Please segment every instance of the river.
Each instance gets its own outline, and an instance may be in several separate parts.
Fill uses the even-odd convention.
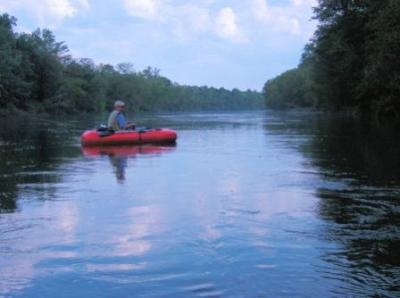
[[[179,137],[175,147],[150,146],[113,149],[96,148],[83,151],[78,138],[84,129],[95,126],[100,120],[96,116],[62,119],[40,117],[1,119],[0,144],[0,296],[25,297],[332,297],[392,297],[400,295],[400,140],[398,130],[390,127],[379,127],[337,115],[303,112],[281,112],[264,111],[233,113],[190,113],[138,116],[135,120],[142,125],[170,127],[177,130]]]

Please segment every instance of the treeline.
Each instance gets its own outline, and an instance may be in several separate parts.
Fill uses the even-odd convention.
[[[122,63],[116,66],[105,64],[96,65],[91,59],[74,59],[69,55],[67,46],[62,42],[57,42],[51,31],[38,29],[32,33],[15,33],[16,18],[3,13],[0,17],[0,109],[4,112],[21,110],[26,111],[66,113],[75,112],[100,112],[111,108],[113,103],[117,99],[124,99],[135,111],[166,111],[189,110],[234,109],[250,109],[262,107],[264,103],[261,93],[249,90],[241,91],[237,89],[229,90],[222,88],[185,86],[174,83],[159,74],[159,70],[149,67],[142,71],[136,71],[131,63]]]
[[[267,82],[264,87],[264,95],[267,106],[279,108],[286,107],[312,107],[336,109],[351,109],[366,114],[396,118],[400,117],[400,0],[319,0],[318,5],[314,10],[315,17],[320,23],[310,42],[305,48],[301,62],[298,67],[283,74]]]

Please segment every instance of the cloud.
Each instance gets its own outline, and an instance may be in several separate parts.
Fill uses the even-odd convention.
[[[171,1],[155,0],[122,0],[122,4],[129,16],[141,19],[153,25],[161,25],[161,27],[154,26],[154,28],[161,28],[159,32],[167,33],[167,35],[174,37],[175,41],[182,42],[192,40],[196,34],[213,30],[212,21],[209,10],[206,6],[209,5],[209,1],[202,1],[194,4],[189,2],[182,4]]]
[[[163,6],[162,14],[157,19],[162,23],[164,30],[170,30],[174,38],[179,42],[186,42],[191,41],[195,38],[197,38],[199,34],[205,34],[213,29],[212,26],[212,19],[209,11],[207,8],[190,4],[175,6],[169,5]]]
[[[47,0],[44,2],[47,2],[47,7],[50,13],[51,14],[57,17],[63,18],[64,17],[69,17],[73,16],[76,12],[76,8],[67,0]]]
[[[269,22],[271,17],[271,14],[268,6],[266,1],[264,0],[253,0],[252,3],[251,8],[254,15],[256,19],[257,20],[261,22]]]
[[[306,35],[308,38],[310,34],[310,21],[309,23],[311,8],[316,5],[316,0],[291,0],[287,5],[269,5],[267,0],[252,0],[251,10],[256,21],[262,24],[265,30],[284,33],[288,33],[292,35]]]
[[[90,9],[90,5],[89,0],[77,0],[78,5],[82,8],[86,10],[89,10]]]
[[[171,34],[177,41],[182,42],[189,41],[196,37],[197,34],[203,33],[217,36],[224,39],[237,42],[241,42],[245,40],[244,36],[238,25],[238,19],[232,7],[224,7],[212,14],[212,6],[214,1],[207,0],[194,2],[188,1],[183,4],[171,1],[153,0],[122,0],[122,4],[129,16],[141,19],[148,22],[157,23],[162,25],[162,30]]]
[[[313,7],[317,6],[318,3],[317,0],[291,0],[291,3],[295,6],[299,7],[300,6],[309,6]]]
[[[12,13],[17,13],[21,11],[26,11],[35,17],[39,24],[39,26],[54,27],[58,26],[65,18],[69,18],[74,16],[83,10],[89,10],[90,8],[89,0],[44,0],[40,1],[30,0],[21,0],[17,1],[13,0],[3,0],[0,10],[5,11]]]
[[[220,37],[234,41],[239,41],[237,42],[244,41],[244,40],[243,36],[237,24],[237,18],[235,13],[232,8],[229,7],[225,7],[220,10],[216,19],[216,32]]]
[[[180,19],[185,21],[190,27],[192,29],[197,32],[202,32],[206,31],[210,29],[211,19],[210,15],[209,10],[203,7],[198,6],[194,5],[184,5],[178,8],[173,10],[176,12],[176,17]]]
[[[305,39],[309,38],[315,27],[310,25],[311,7],[317,4],[315,0],[290,0],[281,4],[270,5],[268,0],[251,0],[249,5],[237,0],[229,2],[230,6],[222,6],[214,0],[193,1],[189,0],[184,2],[173,0],[120,0],[129,16],[143,19],[148,22],[155,22],[164,26],[160,30],[170,35],[180,42],[191,41],[200,33],[204,33],[234,42],[247,42],[254,32],[262,30],[268,32],[283,33],[296,36],[301,36]]]
[[[135,17],[140,17],[146,19],[153,19],[156,15],[158,11],[161,4],[161,3],[155,0],[124,0],[123,2],[124,6],[126,9],[128,14]]]

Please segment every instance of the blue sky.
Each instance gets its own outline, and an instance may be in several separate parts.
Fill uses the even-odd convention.
[[[140,0],[0,0],[0,12],[7,12],[18,18],[18,31],[32,31],[38,27],[51,29],[58,39],[66,42],[73,56],[93,58],[95,62],[116,64],[120,62],[131,62],[138,71],[150,65],[161,69],[161,73],[177,83],[196,85],[206,85],[218,87],[261,90],[265,81],[298,64],[303,47],[312,35],[316,25],[311,19],[316,0]]]

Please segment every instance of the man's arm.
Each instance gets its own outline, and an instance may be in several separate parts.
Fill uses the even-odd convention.
[[[117,115],[118,115],[116,111],[113,111],[110,115],[108,120],[108,124],[107,126],[108,128],[113,130],[116,131],[120,129],[117,122]]]

